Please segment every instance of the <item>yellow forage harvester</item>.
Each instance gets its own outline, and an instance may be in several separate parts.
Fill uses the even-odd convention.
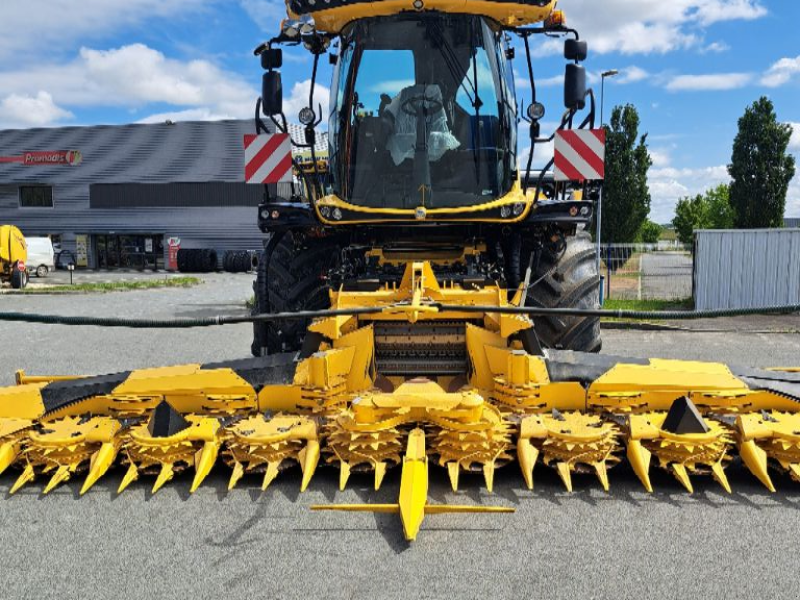
[[[626,458],[646,489],[651,492],[650,467],[666,468],[691,493],[693,477],[711,476],[730,492],[724,468],[735,455],[772,491],[771,469],[787,472],[800,481],[800,374],[685,361],[632,359],[534,348],[532,320],[523,315],[502,313],[516,305],[497,284],[477,288],[437,278],[428,262],[408,262],[401,285],[386,284],[373,291],[331,291],[331,308],[340,312],[371,306],[372,312],[327,316],[312,321],[303,351],[221,363],[160,368],[91,377],[31,377],[19,372],[16,386],[0,389],[0,471],[17,471],[10,494],[44,477],[43,493],[80,476],[82,494],[103,477],[114,478],[120,492],[145,475],[153,479],[153,493],[185,470],[193,493],[215,467],[230,479],[229,488],[250,483],[249,475],[257,473],[264,489],[286,468],[300,468],[305,491],[319,464],[339,469],[342,489],[354,471],[368,471],[376,486],[400,483],[397,504],[325,505],[318,509],[399,513],[407,539],[415,539],[426,514],[450,512],[506,512],[509,508],[477,505],[429,504],[427,494],[429,471],[448,478],[454,490],[476,484],[459,476],[477,471],[491,493],[496,469],[518,462],[524,484],[532,489],[537,464],[556,470],[568,490],[588,484],[576,474],[591,473],[606,491],[613,482],[609,469]],[[437,344],[437,335],[447,336],[447,345]]]

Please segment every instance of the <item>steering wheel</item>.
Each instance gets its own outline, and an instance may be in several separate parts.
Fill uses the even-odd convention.
[[[424,94],[410,97],[401,104],[401,109],[406,115],[417,117],[423,114],[427,108],[428,110],[428,114],[433,114],[442,110],[443,106],[442,102],[433,98],[429,98]]]

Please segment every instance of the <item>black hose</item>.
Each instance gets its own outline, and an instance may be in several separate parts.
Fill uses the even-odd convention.
[[[703,311],[648,311],[562,308],[528,307],[467,306],[457,305],[433,304],[441,311],[453,311],[471,313],[488,313],[517,314],[543,316],[594,317],[642,320],[648,319],[657,320],[694,320],[698,319],[756,315],[791,314],[800,311],[800,304],[750,308],[709,310]]]
[[[337,316],[351,316],[379,314],[393,307],[389,306],[368,307],[280,313],[270,313],[248,316],[226,315],[194,319],[129,319],[110,317],[64,316],[14,312],[0,312],[0,321],[77,326],[94,326],[149,329],[192,328],[285,320],[310,319]],[[641,320],[688,320],[755,315],[791,314],[800,311],[800,304],[752,308],[711,310],[707,311],[646,311],[560,308],[497,306],[470,306],[433,303],[424,306],[434,307],[441,311],[468,313],[516,314],[546,316],[595,317]]]

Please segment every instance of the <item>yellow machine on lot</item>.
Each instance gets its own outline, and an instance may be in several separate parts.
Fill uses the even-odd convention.
[[[28,279],[28,274],[26,270],[27,252],[27,247],[25,239],[21,231],[13,225],[0,225],[0,282],[9,282],[14,289],[20,289],[26,286]]]
[[[506,113],[510,95],[494,109],[493,119],[460,114],[489,147],[478,140],[440,173],[433,148],[466,143],[464,138],[430,135],[431,113],[439,113],[461,89],[476,111],[478,81],[499,83],[497,58],[509,32],[523,36],[570,33],[547,0],[416,0],[293,2],[280,39],[319,51],[340,37],[337,73],[349,82],[332,86],[343,99],[331,125],[330,188],[310,180],[311,198],[266,199],[259,219],[271,234],[272,266],[261,275],[273,281],[306,275],[290,271],[291,261],[312,266],[316,288],[268,289],[267,307],[255,320],[262,329],[258,357],[236,361],[149,369],[92,377],[38,377],[17,373],[17,385],[0,390],[0,471],[19,470],[11,491],[45,477],[44,494],[81,473],[83,495],[116,464],[124,466],[119,492],[141,478],[152,476],[154,492],[182,471],[189,471],[193,493],[215,467],[229,475],[229,489],[258,477],[263,490],[285,469],[299,466],[305,491],[319,466],[337,468],[342,490],[353,473],[369,473],[375,488],[400,479],[397,503],[314,506],[318,509],[398,513],[407,539],[415,539],[426,515],[451,512],[507,512],[506,506],[429,504],[427,479],[435,473],[448,477],[453,489],[476,485],[472,473],[492,492],[496,470],[516,461],[525,485],[532,490],[537,464],[555,469],[568,490],[584,483],[577,476],[589,472],[608,491],[611,467],[626,458],[646,490],[652,491],[651,468],[665,468],[691,493],[693,477],[709,475],[730,492],[725,467],[737,454],[756,478],[773,491],[772,471],[786,472],[800,482],[800,369],[765,370],[690,361],[625,359],[580,350],[596,350],[596,271],[585,271],[595,257],[581,230],[591,189],[579,200],[540,200],[541,177],[532,196],[514,162],[516,117]],[[401,98],[412,133],[403,140],[390,130],[399,161],[385,155],[375,142],[380,123],[363,120],[365,95],[357,96],[358,82],[346,54],[364,58],[360,43],[415,44],[415,31],[456,83],[436,92],[413,83]],[[264,103],[269,117],[280,113],[275,97],[277,56],[271,42],[260,49],[266,69]],[[569,68],[567,126],[586,94]],[[474,41],[498,55],[478,71]],[[377,157],[389,161],[377,179],[367,169]],[[546,280],[555,303],[530,292]],[[272,303],[278,291],[293,298],[280,313]],[[535,140],[542,108],[528,110]],[[313,115],[306,114],[309,144],[313,146]],[[402,36],[392,36],[391,19],[399,19]],[[460,79],[473,67],[472,88]],[[586,49],[572,47],[568,54],[582,57]]]

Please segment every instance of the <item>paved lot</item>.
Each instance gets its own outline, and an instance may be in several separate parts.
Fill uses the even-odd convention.
[[[641,299],[684,299],[692,296],[692,257],[686,254],[670,252],[671,253],[655,253],[643,254],[641,258]]]
[[[118,498],[115,490],[123,473],[113,471],[82,499],[74,482],[43,498],[36,484],[9,498],[13,476],[0,476],[0,532],[1,598],[259,598],[699,598],[800,598],[800,579],[796,572],[797,541],[800,537],[800,485],[777,477],[779,493],[772,496],[736,464],[728,471],[734,493],[728,497],[713,481],[698,480],[694,496],[687,495],[668,474],[654,473],[655,494],[646,494],[626,466],[611,471],[612,491],[606,495],[592,477],[576,476],[576,493],[566,494],[555,474],[538,465],[535,491],[527,492],[515,467],[497,473],[494,496],[481,489],[479,479],[463,478],[463,492],[451,494],[445,473],[432,468],[431,502],[500,504],[518,509],[512,515],[436,515],[428,518],[416,544],[405,544],[396,516],[353,513],[312,513],[311,503],[392,502],[398,490],[399,472],[390,472],[380,493],[372,492],[370,479],[354,475],[346,493],[336,492],[336,472],[320,468],[309,491],[300,495],[298,473],[286,473],[263,495],[254,480],[245,480],[231,494],[226,491],[227,470],[219,466],[195,496],[188,495],[189,478],[181,477],[151,498],[148,482],[138,482]],[[32,326],[3,323],[0,350],[0,384],[10,384],[14,367],[23,367],[32,373],[94,373],[171,363],[244,357],[249,349],[249,326],[173,332]],[[0,309],[124,316],[202,316],[241,310],[252,280],[246,275],[213,276],[207,285],[188,289],[152,290],[77,297],[1,297]],[[719,360],[764,366],[800,363],[800,335],[613,331],[605,333],[606,353]]]

